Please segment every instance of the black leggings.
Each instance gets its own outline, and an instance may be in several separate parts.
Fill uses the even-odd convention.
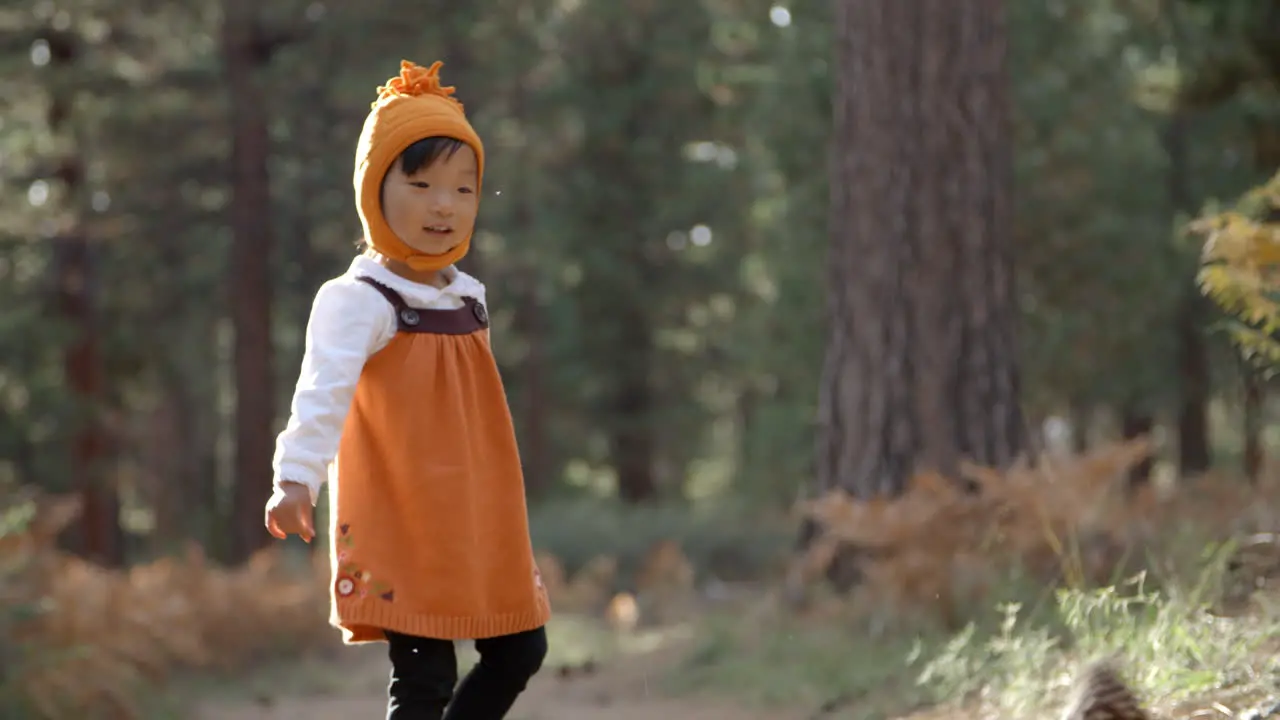
[[[457,688],[458,672],[453,641],[416,637],[387,631],[392,672],[388,690],[389,700],[386,720],[502,720],[524,690],[529,680],[540,668],[547,652],[547,639],[544,627],[529,631],[474,641],[481,659]]]

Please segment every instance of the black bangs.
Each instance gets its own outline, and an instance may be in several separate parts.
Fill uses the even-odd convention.
[[[436,136],[425,138],[414,143],[404,150],[400,156],[399,160],[402,172],[407,175],[411,175],[432,164],[442,157],[450,158],[466,144],[462,141],[453,138]]]

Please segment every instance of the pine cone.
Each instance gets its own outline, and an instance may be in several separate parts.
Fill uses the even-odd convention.
[[[1087,666],[1078,681],[1074,695],[1061,720],[1151,720],[1151,716],[1143,709],[1137,698],[1112,664],[1108,661],[1099,661]]]

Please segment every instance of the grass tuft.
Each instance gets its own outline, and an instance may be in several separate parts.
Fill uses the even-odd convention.
[[[708,622],[670,687],[680,692],[732,692],[748,703],[829,709],[826,717],[895,718],[929,706],[942,717],[1044,717],[1061,706],[1080,666],[1100,656],[1116,656],[1138,693],[1160,709],[1211,707],[1238,712],[1280,692],[1280,661],[1275,657],[1280,635],[1280,606],[1261,598],[1251,612],[1235,617],[1219,617],[1209,612],[1225,549],[1210,554],[1192,583],[1165,582],[1155,590],[1144,573],[1106,588],[1061,588],[1041,603],[1003,602],[994,611],[951,635],[928,630],[877,635],[851,623],[778,617],[766,625],[725,617]]]

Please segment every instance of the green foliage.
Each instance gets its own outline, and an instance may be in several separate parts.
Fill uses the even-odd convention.
[[[353,4],[292,1],[262,5],[262,27],[289,39],[256,74],[270,117],[273,299],[277,428],[294,387],[310,301],[319,283],[345,269],[359,228],[350,199],[351,148],[375,88],[405,55],[424,61],[438,57],[491,150],[479,235],[467,263],[491,288],[495,344],[533,486],[545,498],[579,497],[615,488],[625,439],[640,437],[664,500],[716,497],[775,507],[790,504],[810,474],[824,322],[831,86],[832,6],[797,2],[778,24],[773,0],[663,4],[521,0],[443,4],[431,23],[405,24],[401,5],[383,0]],[[0,11],[13,40],[0,47],[5,115],[0,130],[0,365],[0,475],[60,490],[70,486],[70,430],[89,412],[108,419],[114,451],[107,463],[125,498],[124,515],[152,553],[193,535],[215,547],[228,520],[235,419],[227,211],[232,192],[216,5],[174,6],[157,15],[132,0],[109,5],[79,2]],[[1243,44],[1237,31],[1258,0],[1182,9],[1183,43],[1169,53],[1173,32],[1157,3],[1089,0],[1079,3],[1009,3],[1017,230],[1025,397],[1035,411],[1055,411],[1068,403],[1172,405],[1176,397],[1174,316],[1195,272],[1195,253],[1176,234],[1163,136],[1168,118],[1143,103],[1152,76],[1176,91],[1198,66]],[[49,237],[69,219],[93,239],[94,322],[101,335],[106,394],[99,407],[80,407],[65,380],[65,351],[78,331],[61,321],[50,299],[57,261]],[[1256,83],[1211,105],[1189,130],[1191,203],[1232,196],[1251,181],[1249,127],[1272,109]],[[32,63],[33,41],[53,24],[86,40],[85,53],[70,71]],[[83,197],[68,197],[52,169],[69,146],[87,162]],[[51,94],[81,80],[64,138],[47,126]],[[43,205],[27,200],[33,186],[49,190]]]
[[[1152,73],[1184,61],[1189,47],[1170,52],[1171,21],[1147,5],[1096,0],[1069,8],[1045,3],[1011,3],[1011,65],[1014,76],[1016,145],[1018,262],[1024,313],[1021,333],[1027,402],[1038,411],[1055,411],[1067,404],[1141,405],[1153,410],[1172,407],[1178,397],[1176,318],[1186,296],[1192,291],[1197,251],[1175,233],[1177,209],[1172,188],[1184,181],[1192,207],[1248,182],[1250,171],[1240,165],[1238,140],[1244,125],[1239,106],[1228,103],[1199,117],[1185,130],[1189,152],[1183,178],[1173,178],[1168,152],[1169,117],[1141,106],[1141,94]],[[1192,16],[1181,24],[1199,32],[1208,20]]]

